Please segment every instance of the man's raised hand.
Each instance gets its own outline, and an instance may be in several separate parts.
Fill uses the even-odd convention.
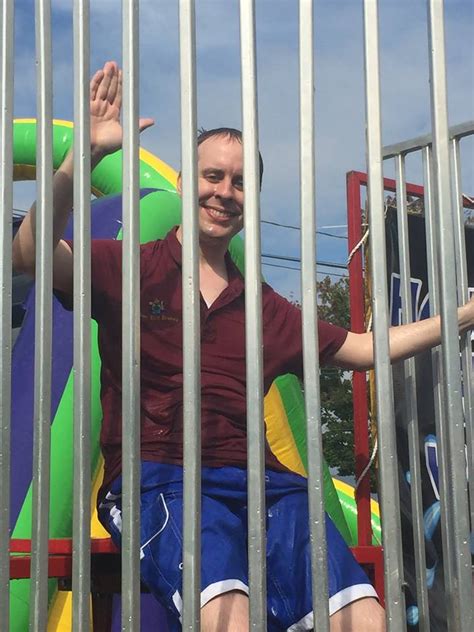
[[[104,156],[114,152],[121,148],[123,135],[120,119],[122,102],[122,72],[115,62],[110,61],[105,63],[103,68],[97,71],[92,78],[90,84],[91,139],[91,148],[94,162],[98,162]],[[140,132],[155,124],[152,118],[139,119],[139,128]]]

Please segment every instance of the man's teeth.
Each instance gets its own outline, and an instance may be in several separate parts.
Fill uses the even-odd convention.
[[[227,211],[223,211],[212,208],[208,209],[210,210],[212,214],[218,217],[225,218],[229,218],[233,216],[233,214]]]

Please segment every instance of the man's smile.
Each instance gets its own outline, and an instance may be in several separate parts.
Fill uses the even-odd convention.
[[[228,210],[206,205],[202,205],[203,207],[213,219],[220,221],[227,220],[231,219],[235,217],[239,217],[240,213]]]

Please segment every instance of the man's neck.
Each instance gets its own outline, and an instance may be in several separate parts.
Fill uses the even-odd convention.
[[[225,256],[230,242],[210,237],[204,236],[201,234],[199,238],[200,260],[200,266],[209,267],[216,270],[222,270],[225,266]],[[179,226],[175,235],[182,246],[183,240],[182,226]]]

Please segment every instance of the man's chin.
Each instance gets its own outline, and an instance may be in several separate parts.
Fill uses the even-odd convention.
[[[200,239],[207,241],[221,244],[224,242],[229,243],[235,233],[230,228],[213,225],[209,226],[205,226],[200,229]]]

